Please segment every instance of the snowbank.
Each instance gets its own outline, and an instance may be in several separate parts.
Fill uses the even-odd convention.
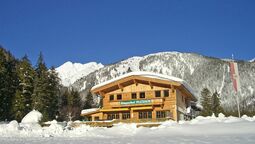
[[[74,128],[70,128],[69,125],[64,126],[54,120],[47,123],[51,125],[48,127],[42,127],[36,123],[20,123],[20,124],[16,121],[12,121],[8,124],[0,123],[0,138],[3,137],[77,137],[88,138],[86,137],[95,138],[117,138],[135,136],[148,136],[148,137],[160,135],[165,136],[170,136],[175,135],[179,136],[186,135],[197,135],[197,136],[206,134],[210,135],[235,134],[248,134],[255,135],[255,116],[253,117],[244,116],[240,118],[229,116],[231,117],[226,117],[222,114],[219,114],[219,117],[212,116],[206,117],[200,116],[190,121],[179,121],[181,122],[169,121],[161,122],[159,127],[148,128],[142,127],[137,128],[135,123],[127,124],[122,123],[116,124],[112,128],[96,127],[91,127],[86,125],[82,125],[79,127]],[[22,122],[38,122],[40,114],[34,110],[27,116],[32,115],[27,121],[26,119]],[[35,115],[38,116],[37,119],[32,119]]]
[[[22,119],[21,123],[39,123],[40,119],[41,121],[42,115],[39,111],[35,110],[34,110],[30,112]]]
[[[12,121],[8,124],[7,124],[6,128],[10,131],[20,130],[20,127],[17,121],[15,120]]]
[[[63,134],[64,129],[63,125],[58,124],[56,120],[54,120],[48,123],[50,123],[50,126],[44,129],[45,130],[44,134],[45,132],[44,136],[46,137],[57,136],[61,136],[62,132]]]

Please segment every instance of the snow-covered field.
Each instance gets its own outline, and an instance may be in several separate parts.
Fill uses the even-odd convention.
[[[49,127],[42,127],[35,123],[17,123],[15,120],[7,124],[3,123],[0,124],[0,143],[3,144],[7,143],[8,144],[38,143],[51,144],[66,144],[70,143],[81,144],[85,143],[96,144],[106,144],[110,143],[115,144],[131,144],[133,143],[140,144],[176,143],[191,144],[200,143],[204,144],[217,143],[251,144],[255,144],[255,117],[251,117],[243,116],[242,118],[230,117],[226,117],[221,114],[218,118],[214,117],[198,117],[190,121],[182,121],[178,123],[171,121],[163,122],[160,127],[146,128],[142,127],[136,128],[136,124],[117,124],[111,128],[95,128],[84,125],[80,127],[72,129],[65,128],[54,121],[53,121]]]

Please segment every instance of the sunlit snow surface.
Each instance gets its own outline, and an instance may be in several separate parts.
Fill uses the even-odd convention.
[[[37,123],[41,120],[42,116],[42,115],[39,111],[35,110],[33,110],[27,114],[22,120],[21,122],[24,123]]]
[[[55,69],[58,73],[61,80],[61,83],[65,86],[69,86],[75,82],[77,80],[89,74],[90,73],[95,71],[103,67],[104,66],[100,63],[92,62],[83,64],[77,63],[73,63],[68,61],[59,67]]]
[[[81,114],[86,114],[98,111],[100,109],[98,108],[92,108],[88,109],[85,109],[81,111]]]
[[[224,117],[222,114],[219,118],[211,117],[199,117],[191,121],[178,123],[171,121],[164,122],[160,127],[146,128],[143,127],[137,128],[135,124],[118,124],[111,128],[93,128],[85,125],[71,130],[67,129],[63,130],[63,127],[55,123],[54,123],[49,127],[30,129],[24,129],[18,124],[14,122],[7,124],[0,124],[0,143],[3,144],[7,143],[14,144],[28,143],[61,144],[66,144],[70,143],[81,144],[85,143],[96,144],[156,144],[160,143],[164,144],[169,143],[174,143],[193,144],[200,143],[204,144],[217,143],[228,144],[226,143],[247,144],[247,143],[254,144],[255,142],[255,117],[249,117],[243,116],[242,118],[230,117]]]

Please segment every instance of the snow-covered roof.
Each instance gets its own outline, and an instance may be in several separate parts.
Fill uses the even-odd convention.
[[[172,81],[180,83],[191,93],[196,97],[197,97],[196,94],[192,88],[182,79],[172,76],[165,75],[151,72],[140,71],[136,72],[131,72],[118,77],[112,79],[99,84],[95,86],[90,89],[93,90],[100,87],[108,84],[119,80],[130,76],[139,76],[151,78],[159,79],[163,80]]]
[[[99,110],[99,108],[91,108],[89,109],[85,109],[81,111],[81,114],[84,115],[89,114],[95,112]]]

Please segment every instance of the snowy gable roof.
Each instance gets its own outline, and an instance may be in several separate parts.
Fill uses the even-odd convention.
[[[85,109],[81,111],[81,115],[85,115],[93,113],[98,111],[100,109],[98,108],[91,108],[89,109]]]
[[[155,73],[149,72],[140,71],[136,72],[131,72],[118,77],[112,79],[99,84],[94,86],[91,90],[95,90],[95,89],[111,83],[127,77],[134,76],[139,76],[158,79],[169,81],[172,81],[177,82],[183,85],[193,96],[197,97],[196,94],[190,86],[183,80],[179,78],[171,76]]]

